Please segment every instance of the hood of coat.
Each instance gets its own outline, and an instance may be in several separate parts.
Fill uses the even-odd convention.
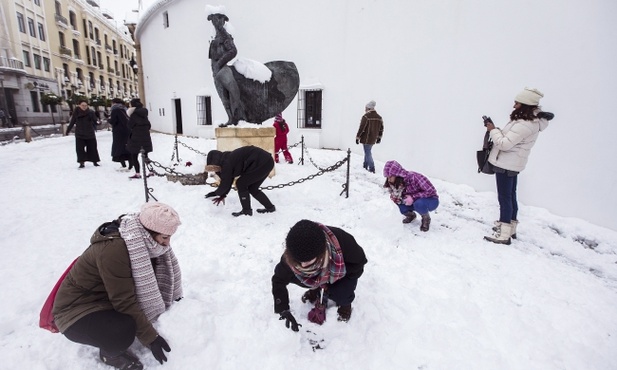
[[[92,235],[90,240],[90,244],[118,238],[122,238],[119,231],[119,220],[115,220],[117,221],[107,222],[99,226]]]
[[[394,176],[401,177],[405,178],[406,177],[408,173],[397,161],[391,160],[392,161],[387,161],[384,167],[383,172],[383,176],[386,177]]]
[[[148,117],[148,111],[146,108],[140,107],[142,108],[137,108],[133,111],[133,115],[134,114],[139,117],[146,118]]]
[[[223,157],[223,152],[216,150],[211,150],[207,155],[207,163],[205,164],[210,165],[221,166]]]
[[[125,105],[117,103],[114,103],[111,108],[111,111],[118,110],[118,109],[126,111],[127,109],[127,107]]]

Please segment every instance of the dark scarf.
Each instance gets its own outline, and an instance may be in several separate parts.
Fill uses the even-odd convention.
[[[317,288],[327,284],[332,284],[345,276],[346,272],[346,267],[344,261],[342,252],[338,241],[334,234],[325,226],[318,223],[326,235],[326,240],[327,244],[326,255],[323,259],[318,258],[313,265],[305,267],[293,265],[290,268],[297,278],[306,286],[313,288]]]

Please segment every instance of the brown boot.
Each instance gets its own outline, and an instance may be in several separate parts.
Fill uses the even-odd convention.
[[[422,220],[420,228],[421,231],[426,232],[429,230],[430,226],[431,219],[429,214],[428,213],[426,214],[421,215]]]
[[[416,214],[413,210],[409,212],[404,213],[405,219],[403,219],[402,223],[406,224],[410,223],[417,218]]]
[[[350,303],[349,305],[339,306],[337,311],[338,315],[338,321],[348,322],[351,316],[352,311],[352,307]]]

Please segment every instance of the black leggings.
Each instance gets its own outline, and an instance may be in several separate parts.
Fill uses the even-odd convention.
[[[134,320],[131,316],[112,310],[98,311],[87,315],[80,319],[62,333],[70,340],[74,342],[93,346],[102,349],[112,356],[119,354],[127,350],[129,346],[133,343],[136,333],[136,324]]]

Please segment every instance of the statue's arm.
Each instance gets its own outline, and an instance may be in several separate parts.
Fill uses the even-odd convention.
[[[237,49],[233,41],[233,39],[229,38],[224,41],[223,45],[225,51],[218,61],[217,61],[220,68],[224,67],[229,61],[236,57],[237,53]]]

